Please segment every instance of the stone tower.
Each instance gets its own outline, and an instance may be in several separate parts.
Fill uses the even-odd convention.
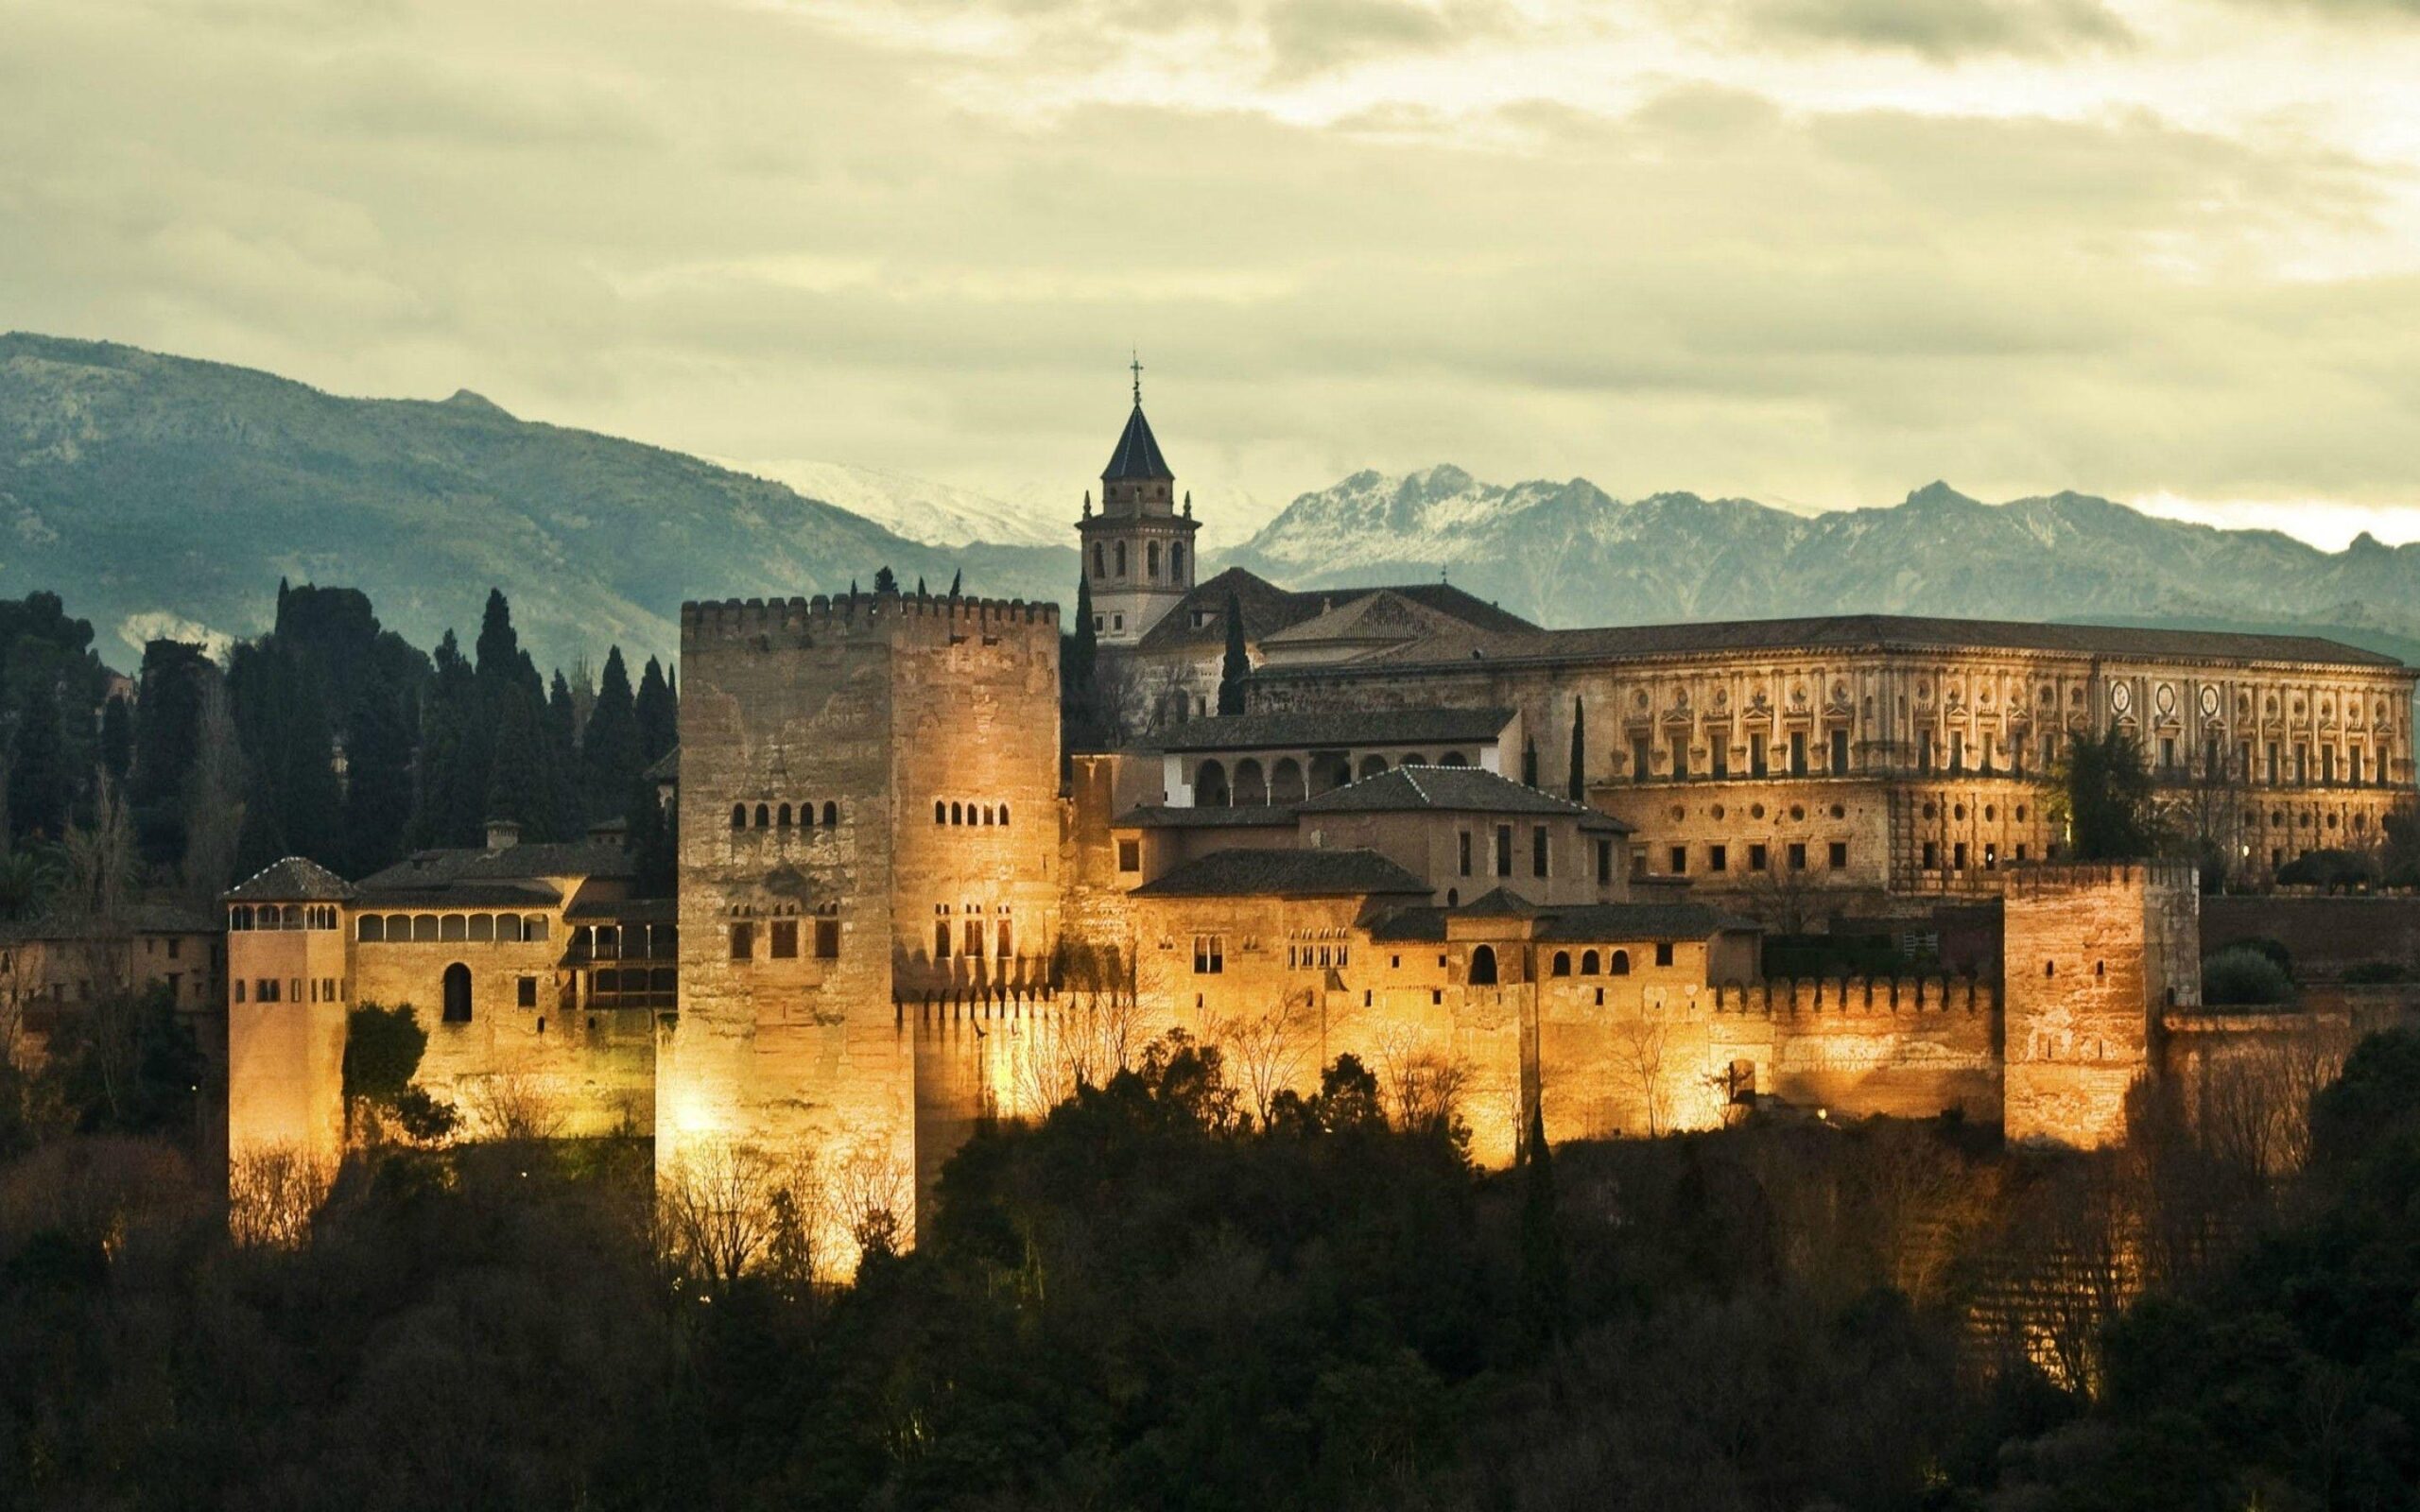
[[[354,889],[336,875],[305,859],[288,857],[238,885],[221,900],[227,908],[229,1153],[233,1168],[251,1158],[276,1156],[297,1159],[318,1177],[331,1177],[343,1153],[345,1131],[342,1070],[351,988],[341,910]]]
[[[1196,559],[1189,493],[1180,513],[1171,473],[1140,405],[1139,361],[1134,366],[1133,407],[1101,479],[1100,507],[1096,513],[1088,498],[1079,527],[1084,572],[1088,575],[1098,640],[1103,645],[1131,645],[1182,599],[1194,583]]]
[[[2011,873],[2004,900],[2004,1131],[2011,1142],[2032,1141],[2089,1148],[2122,1141],[2127,1089],[2154,1067],[2162,1017],[2168,1009],[2198,1007],[2200,995],[2198,877],[2192,867],[2141,861],[2023,868]]]
[[[829,599],[684,604],[682,614],[681,773],[679,790],[680,1020],[659,1060],[656,1153],[662,1179],[759,1156],[784,1166],[807,1159],[828,1178],[840,1172],[859,1194],[881,1185],[909,1238],[919,1171],[935,1168],[929,1130],[920,1130],[914,1006],[926,999],[1040,983],[1055,941],[1059,905],[1058,612],[1051,605],[885,593]]]

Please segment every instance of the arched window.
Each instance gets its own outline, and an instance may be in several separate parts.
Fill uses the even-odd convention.
[[[1246,758],[1237,764],[1234,781],[1234,800],[1236,805],[1243,807],[1265,806],[1269,800],[1268,789],[1262,767],[1256,759]]]
[[[1121,541],[1114,543],[1115,576],[1124,577],[1128,572],[1127,550],[1126,543]]]
[[[837,826],[838,818],[837,801],[827,800],[822,804],[821,822],[826,827]]]
[[[386,938],[390,942],[407,942],[414,936],[411,917],[402,914],[387,916]]]
[[[1401,758],[1399,765],[1403,766],[1426,766],[1429,765],[1426,757],[1423,754],[1414,752],[1408,754]]]
[[[437,941],[440,936],[440,922],[438,917],[432,914],[418,914],[412,918],[411,937],[415,942]]]
[[[450,1023],[469,1023],[473,1017],[472,988],[471,973],[466,964],[456,962],[447,966],[442,975],[442,1022]]]
[[[1383,775],[1388,769],[1388,763],[1383,756],[1373,754],[1364,757],[1359,765],[1359,777],[1364,780]]]
[[[288,904],[284,906],[282,927],[290,930],[302,928],[302,908],[297,904]]]
[[[357,939],[366,942],[383,942],[385,938],[385,919],[383,916],[373,915],[362,915],[357,921]]]
[[[1629,975],[1632,968],[1627,951],[1616,950],[1610,954],[1609,974],[1616,975]]]
[[[988,827],[995,824],[994,809],[990,805],[985,805],[982,810],[982,824]]]
[[[1270,800],[1275,803],[1300,803],[1306,798],[1302,766],[1292,757],[1278,760],[1271,769],[1270,781]]]
[[[1572,960],[1568,952],[1559,951],[1553,954],[1551,964],[1551,974],[1557,977],[1568,977],[1572,972]]]
[[[998,821],[1001,826],[1007,826],[1010,822],[1010,813],[1009,808],[1005,803],[998,807]]]
[[[938,825],[945,824],[947,819],[947,805],[943,800],[936,799],[935,808],[934,822]]]
[[[1196,804],[1205,807],[1224,807],[1229,805],[1231,798],[1226,771],[1222,764],[1216,760],[1205,760],[1198,766],[1195,777]]]
[[[1170,545],[1168,559],[1170,580],[1180,585],[1184,583],[1184,563],[1185,549],[1182,543]]]
[[[963,805],[958,801],[953,801],[950,805],[950,824],[955,825],[962,825],[964,821]]]
[[[1492,946],[1481,944],[1473,950],[1470,960],[1469,984],[1473,986],[1495,986],[1498,981],[1496,957]]]
[[[495,939],[505,942],[521,942],[525,937],[524,920],[521,916],[507,914],[497,916],[495,922]]]
[[[1353,772],[1349,758],[1332,752],[1312,758],[1310,765],[1310,795],[1317,796],[1353,782]]]
[[[443,941],[452,942],[467,940],[466,919],[464,915],[448,913],[441,917],[440,939]]]
[[[1160,563],[1160,548],[1157,541],[1147,543],[1146,557],[1147,564],[1147,576],[1154,580],[1159,576]]]
[[[1600,974],[1600,957],[1598,951],[1591,949],[1583,953],[1581,961],[1581,974],[1591,976]]]
[[[468,919],[467,937],[472,942],[491,942],[494,939],[493,916],[482,913],[471,915]]]
[[[731,827],[735,830],[745,829],[747,822],[747,812],[744,804],[735,804],[731,817]]]
[[[1098,578],[1107,576],[1103,545],[1096,541],[1093,549],[1094,576]]]
[[[777,827],[785,829],[791,827],[793,815],[791,807],[786,801],[778,806],[776,816]]]
[[[1464,754],[1457,750],[1450,750],[1445,752],[1439,758],[1438,765],[1443,767],[1466,767],[1469,764]]]
[[[760,802],[754,809],[754,827],[761,829],[769,826],[769,805]]]

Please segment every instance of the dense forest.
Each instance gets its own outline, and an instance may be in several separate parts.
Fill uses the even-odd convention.
[[[2420,1035],[2370,1039],[2311,1104],[2306,1163],[2282,1177],[2143,1097],[2125,1150],[2018,1156],[1959,1124],[1756,1120],[1718,1132],[1541,1150],[1510,1173],[1475,1171],[1449,1109],[1408,1107],[1350,1058],[1255,1120],[1212,1047],[1167,1040],[1033,1125],[985,1129],[950,1163],[914,1250],[902,1253],[896,1214],[855,1211],[856,1284],[831,1286],[802,1223],[728,1228],[715,1204],[659,1203],[644,1141],[381,1147],[350,1163],[324,1211],[273,1243],[233,1243],[207,1164],[175,1137],[175,1064],[144,1062],[124,1116],[88,1101],[71,1132],[10,1128],[0,1176],[0,1485],[17,1503],[59,1507],[1138,1507],[2222,1509],[2413,1506],[2420,1469]]]
[[[427,653],[383,627],[360,590],[279,584],[272,630],[231,648],[222,664],[198,644],[152,640],[128,688],[95,653],[92,627],[45,592],[0,605],[0,761],[6,783],[8,861],[0,866],[0,911],[13,918],[95,906],[95,890],[113,899],[173,898],[205,907],[231,883],[287,854],[306,856],[348,876],[365,876],[419,847],[481,845],[489,819],[513,819],[527,840],[576,840],[600,825],[620,825],[649,888],[669,891],[672,841],[645,771],[677,741],[677,693],[671,674],[651,657],[634,680],[617,646],[594,677],[584,664],[544,679],[519,643],[506,598],[492,590],[470,655],[450,631]]]

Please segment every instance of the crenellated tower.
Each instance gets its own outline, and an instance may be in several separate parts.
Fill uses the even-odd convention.
[[[1192,588],[1197,562],[1192,538],[1197,528],[1187,493],[1180,509],[1172,474],[1141,407],[1138,359],[1133,365],[1133,407],[1103,474],[1099,507],[1097,512],[1088,494],[1079,526],[1084,571],[1088,575],[1097,633],[1102,645],[1132,645]]]

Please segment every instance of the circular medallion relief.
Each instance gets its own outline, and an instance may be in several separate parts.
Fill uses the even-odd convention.
[[[2159,714],[2166,716],[2174,713],[2176,703],[2176,695],[2172,685],[2163,683],[2156,688],[2154,696],[2154,706]]]
[[[2200,704],[2202,712],[2205,717],[2217,717],[2221,707],[2221,696],[2217,686],[2205,684],[2201,690]]]
[[[2115,713],[2123,715],[2130,712],[2132,703],[2132,694],[2131,685],[2122,681],[2112,684],[2110,691],[2110,704]]]

